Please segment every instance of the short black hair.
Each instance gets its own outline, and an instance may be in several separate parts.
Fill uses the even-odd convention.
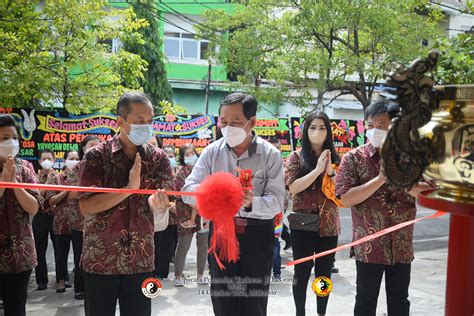
[[[79,159],[82,160],[83,160],[85,154],[84,149],[88,142],[89,142],[92,140],[99,140],[100,143],[101,139],[98,136],[94,135],[87,135],[82,141],[79,147],[78,151]]]
[[[14,126],[16,129],[18,134],[18,127],[17,123],[13,117],[11,115],[7,114],[0,114],[0,129],[1,127],[5,127]]]
[[[392,119],[400,112],[400,108],[398,104],[394,102],[386,100],[382,100],[384,101],[378,101],[373,103],[366,108],[365,111],[366,118],[369,118],[369,116],[373,116],[385,113],[389,114],[390,119]]]
[[[125,92],[119,99],[116,110],[118,115],[125,119],[126,119],[127,115],[131,112],[131,104],[141,104],[148,105],[152,106],[151,100],[145,93],[138,91],[131,91],[129,92]]]
[[[47,153],[53,154],[52,155],[54,160],[55,158],[55,156],[54,151],[53,151],[50,149],[46,149],[48,148],[44,149],[40,151],[39,152],[39,159],[41,159],[42,154]]]
[[[219,114],[222,106],[240,103],[243,105],[243,111],[246,118],[249,119],[252,117],[256,116],[258,104],[257,100],[251,95],[245,93],[239,92],[235,92],[237,93],[232,93],[226,96],[221,103],[219,109]]]

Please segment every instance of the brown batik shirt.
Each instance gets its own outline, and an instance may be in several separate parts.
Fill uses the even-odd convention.
[[[133,194],[109,210],[86,217],[84,228],[83,250],[81,260],[81,265],[86,272],[98,274],[133,274],[154,271],[154,243],[153,239],[154,229],[153,213],[148,204],[148,195]],[[111,188],[123,188],[129,183],[129,173],[135,161],[127,156],[117,135],[111,139],[101,143],[90,150],[86,155],[81,165],[79,174],[81,186],[93,186]],[[138,151],[142,158],[141,179],[141,189],[173,189],[172,171],[168,160],[164,151],[155,149],[151,145],[143,144]],[[79,195],[79,199],[90,196],[94,193],[84,193]]]
[[[176,201],[176,209],[178,228],[178,233],[182,235],[185,234],[191,234],[197,232],[200,228],[201,217],[198,214],[196,217],[196,227],[190,228],[185,228],[178,224],[191,219],[192,208],[189,204],[185,204],[182,199],[178,197]],[[175,175],[175,180],[174,184],[177,191],[180,191],[183,187],[187,178],[192,170],[185,166],[179,166],[177,171]]]
[[[341,229],[339,217],[339,210],[336,204],[330,199],[326,197],[321,188],[322,185],[321,176],[310,186],[301,192],[292,196],[293,208],[293,212],[315,213],[319,213],[321,221],[319,231],[320,236],[337,236],[341,233]],[[295,151],[286,159],[285,173],[286,185],[288,186],[298,179],[298,174],[301,169],[301,160],[299,151]]]
[[[406,221],[414,219],[416,215],[415,199],[407,193],[392,191],[388,185],[384,184],[371,196],[366,200],[356,205],[352,206],[353,240],[359,239],[373,233]],[[398,263],[409,263],[413,261],[413,225],[411,225],[373,240],[354,246],[351,252],[351,256],[355,256],[356,260],[367,263],[391,265]],[[379,151],[370,143],[354,149],[344,155],[341,164],[336,180],[336,194],[341,196],[354,187],[359,186],[373,179],[379,174],[381,158]]]
[[[20,205],[14,193],[13,189],[5,189],[3,194],[0,198],[0,273],[20,273],[34,268],[37,264],[37,259],[32,229],[30,222],[30,216]],[[36,175],[33,168],[29,162],[19,159],[15,159],[16,163],[16,180],[20,183],[36,183]],[[41,206],[44,199],[40,196],[39,191],[26,189],[38,202]]]
[[[37,183],[41,184],[45,184],[47,183],[59,173],[56,170],[52,169],[48,172],[47,170],[43,169],[39,169],[39,170],[37,174]],[[42,207],[39,208],[38,213],[46,214],[51,216],[53,211],[54,207],[54,205],[52,208],[46,198],[44,198],[44,202],[42,206]],[[47,193],[47,192],[42,196],[45,197]]]
[[[79,202],[77,198],[71,200],[67,195],[63,200],[56,205],[53,211],[54,215],[53,224],[53,232],[58,235],[70,234],[71,230],[82,231],[84,226],[84,218],[79,209]],[[75,166],[73,170],[66,169],[48,181],[48,184],[72,186],[77,186],[79,182],[78,174],[79,166]],[[59,193],[58,191],[48,191],[45,198],[47,199]]]

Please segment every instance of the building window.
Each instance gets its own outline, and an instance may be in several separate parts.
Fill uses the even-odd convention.
[[[117,53],[123,46],[123,42],[118,38],[114,38],[112,39],[105,39],[98,42],[100,44],[107,46],[108,51],[112,53]]]
[[[165,46],[165,52],[166,56],[173,58],[180,58],[180,44],[179,40],[173,38],[171,39],[165,39],[164,48]]]
[[[117,53],[123,46],[123,42],[118,38],[114,38],[112,41],[112,51],[113,53]]]
[[[193,34],[185,33],[165,32],[164,41],[164,50],[167,57],[171,58],[187,60],[205,60],[207,51],[209,46],[209,41],[205,40],[201,40],[195,39]]]
[[[209,42],[207,41],[201,41],[200,44],[200,53],[201,59],[205,59],[209,48]]]

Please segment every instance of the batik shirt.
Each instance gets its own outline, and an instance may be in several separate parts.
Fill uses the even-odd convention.
[[[53,232],[58,235],[70,234],[71,230],[82,231],[84,226],[84,218],[79,209],[79,202],[77,198],[71,199],[67,196],[56,205],[53,211],[54,216],[53,223]],[[48,184],[58,185],[75,186],[79,185],[79,180],[78,175],[79,165],[72,170],[66,169],[48,181]],[[47,200],[60,192],[57,191],[49,191],[46,195]]]
[[[154,229],[153,213],[148,204],[148,195],[132,194],[117,205],[108,210],[86,217],[84,228],[83,250],[81,260],[81,265],[86,272],[98,274],[134,274],[154,271],[154,243],[153,239]],[[123,188],[129,183],[129,173],[134,163],[135,157],[129,158],[125,153],[117,135],[111,139],[101,143],[90,150],[85,156],[79,172],[81,186],[93,186],[111,188]],[[141,175],[141,189],[159,189],[173,190],[172,170],[165,153],[160,149],[156,149],[145,143],[138,150],[142,160]],[[92,193],[84,193],[78,198],[82,199],[92,195]]]
[[[321,188],[322,184],[321,176],[313,182],[314,183],[304,190],[296,194],[292,195],[293,209],[294,212],[312,213],[318,213],[321,219],[320,223],[319,232],[320,236],[337,236],[341,233],[341,229],[339,217],[339,210],[336,204],[330,199],[326,197]],[[300,151],[294,151],[286,160],[285,176],[287,188],[288,186],[298,179],[298,175],[302,167],[301,164]]]
[[[37,183],[41,184],[45,184],[47,183],[58,174],[56,170],[53,169],[49,172],[43,169],[40,169],[37,174]],[[49,204],[48,200],[45,197],[42,207],[38,210],[38,214],[41,213],[52,215],[54,206],[52,208]],[[46,196],[46,194],[43,195]]]
[[[37,264],[37,259],[32,229],[30,222],[30,216],[21,206],[17,200],[13,189],[5,189],[3,194],[0,198],[0,273],[20,273],[34,268]],[[15,159],[16,163],[16,180],[20,183],[36,183],[36,175],[33,168],[29,162],[19,159]],[[41,206],[44,199],[40,196],[39,191],[26,189],[38,202]]]
[[[415,199],[407,193],[392,191],[388,185],[384,184],[371,196],[366,200],[356,205],[352,206],[353,240],[359,239],[373,233],[406,221],[414,219],[416,215]],[[391,265],[397,263],[409,263],[413,261],[413,225],[412,225],[353,247],[351,254],[356,260],[367,263]],[[344,194],[352,188],[359,186],[373,179],[379,174],[381,158],[379,151],[370,143],[354,149],[344,155],[341,164],[336,180],[336,194],[340,196]]]
[[[191,219],[192,207],[188,204],[184,203],[182,199],[178,197],[176,201],[176,214],[178,226],[178,233],[182,235],[185,234],[191,234],[197,232],[200,228],[201,218],[198,214],[196,217],[196,227],[190,228],[185,228],[178,224]],[[180,191],[183,187],[187,178],[191,172],[191,169],[186,166],[179,166],[179,167],[175,175],[175,190]]]

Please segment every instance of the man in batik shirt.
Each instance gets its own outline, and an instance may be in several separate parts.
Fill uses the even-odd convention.
[[[343,204],[347,207],[351,207],[353,227],[353,240],[357,240],[375,232],[415,218],[416,214],[415,198],[416,194],[423,186],[418,187],[409,192],[398,192],[393,190],[385,183],[386,179],[381,168],[381,158],[380,149],[389,128],[392,118],[400,111],[397,104],[385,101],[371,104],[366,110],[368,143],[354,149],[343,156],[336,182],[336,194],[341,197]],[[413,250],[413,226],[409,226],[394,232],[353,247],[351,251],[351,256],[355,256],[357,273],[357,290],[354,314],[366,316],[375,315],[378,296],[382,277],[385,271],[388,314],[400,316],[409,314],[408,290],[410,279],[411,263],[414,259]]]
[[[80,211],[86,216],[81,264],[84,271],[85,289],[85,303],[86,315],[93,316],[115,315],[117,298],[119,300],[120,315],[151,315],[151,300],[142,293],[141,286],[144,280],[153,275],[154,269],[154,214],[161,214],[168,211],[169,199],[162,190],[158,190],[155,194],[149,197],[145,195],[105,193],[97,194],[80,194]],[[118,116],[117,123],[120,128],[119,134],[91,149],[86,155],[80,169],[80,185],[114,188],[137,189],[173,189],[172,169],[165,153],[160,149],[156,149],[146,143],[153,135],[152,121],[154,116],[152,104],[146,95],[140,92],[127,92],[119,98],[117,109]]]

